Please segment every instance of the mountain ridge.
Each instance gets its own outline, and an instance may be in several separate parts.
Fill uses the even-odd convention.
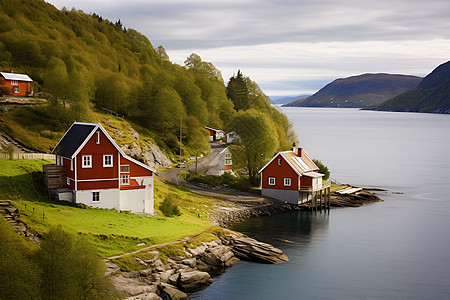
[[[283,106],[315,107],[341,107],[364,108],[384,102],[386,100],[412,89],[416,88],[423,78],[411,75],[379,73],[364,73],[366,74],[357,75],[344,78],[339,78],[326,85],[313,95],[301,101],[297,100]]]
[[[412,112],[439,113],[450,113],[450,60],[438,66],[422,80],[416,89],[403,93],[378,105],[367,108],[372,110],[383,111]]]

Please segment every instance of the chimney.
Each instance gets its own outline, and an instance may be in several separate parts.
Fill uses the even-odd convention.
[[[297,151],[298,156],[301,157],[302,157],[302,148],[299,147]]]
[[[297,147],[295,141],[292,146],[292,150],[293,152],[297,152]]]
[[[13,69],[10,69],[10,73],[14,73]]]

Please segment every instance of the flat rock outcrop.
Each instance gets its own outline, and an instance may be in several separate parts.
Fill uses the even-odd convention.
[[[263,263],[279,263],[289,261],[289,258],[279,249],[269,244],[261,242],[251,238],[243,237],[244,238],[233,239],[233,251],[236,257],[244,260]]]

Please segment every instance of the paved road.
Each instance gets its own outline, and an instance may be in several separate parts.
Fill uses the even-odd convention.
[[[212,152],[207,156],[203,158],[198,161],[197,172],[197,173],[201,174],[212,175],[218,175],[218,158],[219,154],[222,150],[226,148],[223,144],[217,143],[210,143],[211,150]],[[188,171],[191,172],[195,172],[195,162],[188,167]]]

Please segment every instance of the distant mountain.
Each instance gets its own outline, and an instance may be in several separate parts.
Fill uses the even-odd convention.
[[[404,93],[379,105],[369,108],[374,110],[387,111],[419,112],[440,113],[450,113],[450,60],[448,62],[441,64],[422,80],[416,89]]]
[[[322,107],[363,108],[379,104],[406,91],[416,88],[420,82],[422,78],[416,76],[388,74],[381,73],[379,74],[366,74],[345,78],[337,79],[328,84],[313,95],[302,101],[296,101],[283,105],[286,106],[313,107]]]
[[[289,103],[296,100],[306,98],[312,95],[310,94],[306,94],[308,95],[289,96],[285,97],[281,96],[271,96],[270,99],[271,103],[274,104],[284,104]]]

